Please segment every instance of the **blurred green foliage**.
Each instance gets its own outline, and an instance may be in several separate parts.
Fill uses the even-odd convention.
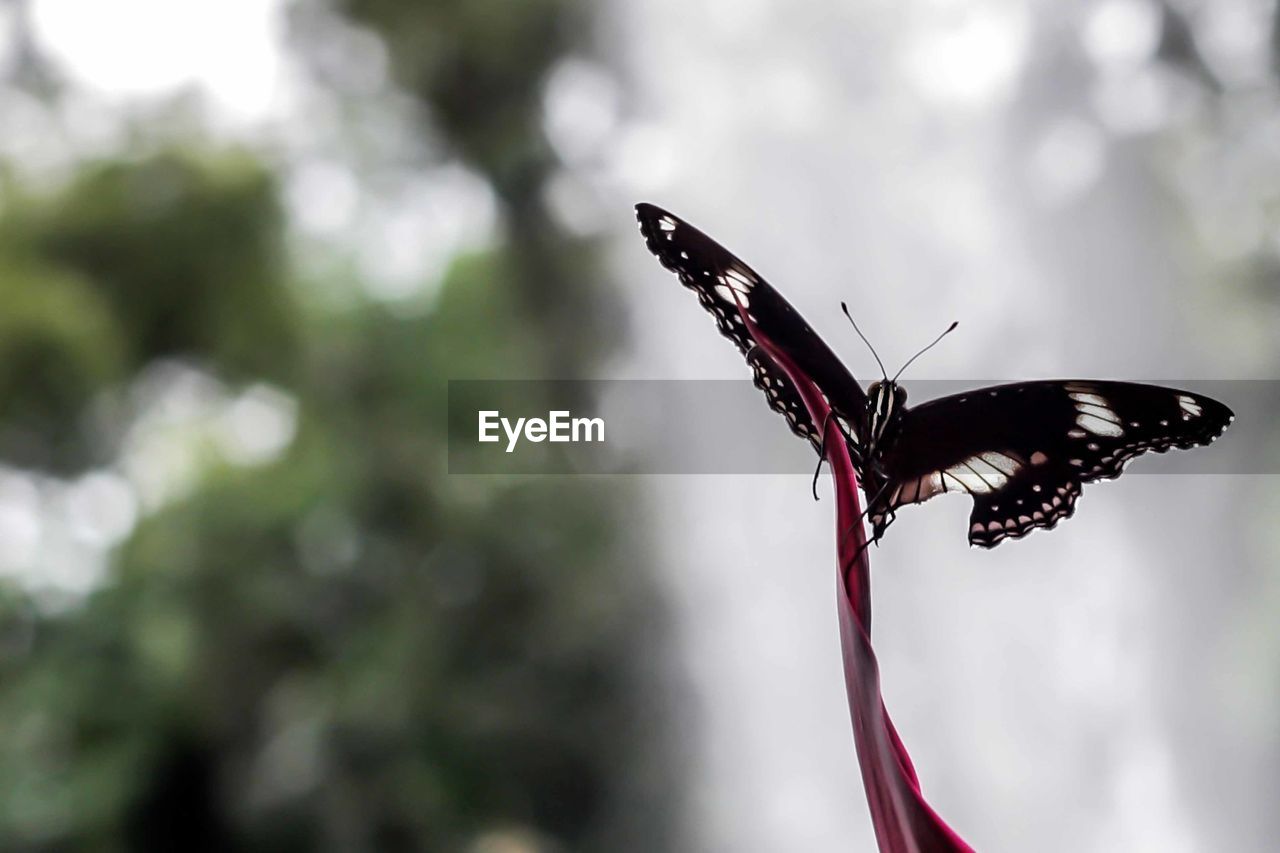
[[[107,162],[87,165],[66,190],[35,209],[23,237],[41,258],[90,278],[128,333],[130,370],[154,359],[174,354],[216,363],[219,373],[235,379],[252,376],[287,382],[294,334],[283,261],[282,222],[273,177],[247,151],[172,151],[138,162]]]
[[[171,151],[140,162],[112,161],[85,164],[67,187],[49,196],[19,197],[0,211],[0,268],[5,271],[2,287],[16,308],[2,320],[10,330],[0,341],[7,356],[0,365],[0,403],[10,427],[0,434],[0,453],[57,470],[74,470],[100,460],[103,449],[84,434],[80,416],[94,395],[164,356],[180,356],[208,363],[233,381],[256,377],[286,384],[295,363],[296,329],[286,281],[281,214],[272,177],[246,152]]]
[[[670,850],[675,787],[661,732],[665,702],[649,645],[663,630],[625,495],[611,482],[450,477],[445,469],[448,378],[589,375],[618,316],[591,246],[563,235],[541,208],[542,183],[556,167],[537,129],[541,78],[554,61],[586,34],[577,3],[351,3],[351,14],[384,37],[400,82],[433,115],[452,148],[495,186],[509,237],[489,251],[455,259],[429,313],[407,316],[362,298],[340,310],[314,305],[294,264],[274,166],[244,149],[192,142],[145,156],[83,162],[60,187],[35,190],[14,179],[0,199],[0,461],[39,479],[110,467],[129,446],[128,414],[143,406],[135,388],[162,363],[185,362],[230,389],[275,387],[296,407],[296,435],[280,456],[256,467],[207,458],[190,490],[150,506],[111,558],[105,582],[82,600],[54,605],[16,583],[0,587],[0,850]],[[600,316],[603,328],[567,333],[587,316]]]

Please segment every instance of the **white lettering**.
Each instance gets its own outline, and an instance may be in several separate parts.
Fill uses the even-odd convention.
[[[589,442],[604,442],[604,422],[602,418],[574,418],[572,424],[572,442],[584,441]],[[578,436],[580,427],[582,429],[583,437]],[[595,433],[594,438],[592,433],[593,429]]]
[[[481,410],[479,413],[479,432],[478,441],[483,443],[488,442],[495,442],[499,441],[499,436],[495,433],[491,434],[490,431],[496,429],[499,425],[493,420],[500,414],[494,410]]]
[[[546,441],[558,443],[604,442],[605,426],[603,418],[574,418],[568,410],[556,410],[548,413],[548,418],[524,418],[508,419],[495,410],[480,410],[478,414],[478,441],[484,443],[494,443],[502,440],[498,432],[499,425],[506,437],[505,452],[512,453],[522,437],[537,444]]]
[[[549,440],[555,443],[568,442],[570,438],[569,430],[571,426],[569,411],[557,410],[549,412],[549,419],[550,429]]]
[[[507,418],[501,418],[501,422],[508,438],[508,445],[506,449],[507,454],[513,452],[518,440],[521,429],[525,422],[525,418],[517,418],[513,429],[510,422]]]

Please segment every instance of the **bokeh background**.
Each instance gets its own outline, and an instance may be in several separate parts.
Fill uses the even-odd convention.
[[[845,707],[835,624],[830,502],[812,504],[805,476],[467,478],[445,470],[448,378],[741,378],[746,370],[687,293],[648,257],[630,219],[635,200],[654,200],[711,231],[779,285],[866,378],[874,366],[834,310],[846,298],[888,362],[898,363],[956,317],[962,329],[912,371],[934,379],[1087,377],[1275,379],[1280,308],[1280,13],[1261,0],[918,0],[853,4],[828,0],[350,0],[285,2],[7,0],[0,4],[0,849],[19,850],[845,851],[874,849]],[[963,546],[967,502],[948,498],[904,514],[874,557],[877,637],[888,703],[934,805],[978,850],[1268,851],[1280,833],[1280,582],[1276,476],[1138,476],[1088,490],[1077,517],[1055,532],[980,553]],[[548,386],[548,404],[581,405],[571,385]]]

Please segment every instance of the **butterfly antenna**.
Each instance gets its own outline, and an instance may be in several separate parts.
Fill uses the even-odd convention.
[[[899,378],[908,366],[918,358],[937,344],[958,326],[958,321],[954,321],[951,325],[933,341],[918,352],[908,360],[893,378],[894,383]]]
[[[866,337],[861,331],[852,317],[846,303],[842,301],[841,306],[843,312],[850,322],[858,335],[863,341],[871,352],[882,372],[884,379],[888,381],[887,373],[881,360],[874,348]]]

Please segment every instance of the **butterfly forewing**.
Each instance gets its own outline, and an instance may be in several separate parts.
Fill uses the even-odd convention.
[[[808,439],[817,451],[822,452],[819,430],[815,429],[805,404],[794,385],[783,370],[758,345],[748,352],[746,358],[752,370],[754,385],[764,393],[771,408],[783,415],[793,432],[800,437]]]
[[[851,374],[792,306],[768,282],[745,263],[702,232],[672,214],[651,204],[636,205],[637,218],[649,249],[665,267],[677,274],[682,284],[694,291],[703,307],[714,317],[722,334],[733,342],[751,365],[756,383],[764,392],[772,408],[784,415],[794,432],[817,446],[820,442],[819,430],[812,422],[792,382],[771,361],[752,349],[756,347],[739,314],[739,303],[761,332],[781,348],[812,378],[835,410],[851,422],[856,422],[865,408],[866,396]]]
[[[1070,380],[1019,383],[985,388],[932,401],[908,411],[899,430],[883,453],[882,466],[892,484],[880,506],[872,508],[873,521],[901,505],[920,501],[944,491],[966,492],[975,498],[968,537],[973,544],[991,547],[1006,538],[1018,538],[1036,528],[1049,528],[1072,514],[1083,483],[1117,477],[1129,461],[1142,453],[1209,444],[1223,432],[1234,417],[1226,406],[1202,395],[1153,385],[1105,381]]]

